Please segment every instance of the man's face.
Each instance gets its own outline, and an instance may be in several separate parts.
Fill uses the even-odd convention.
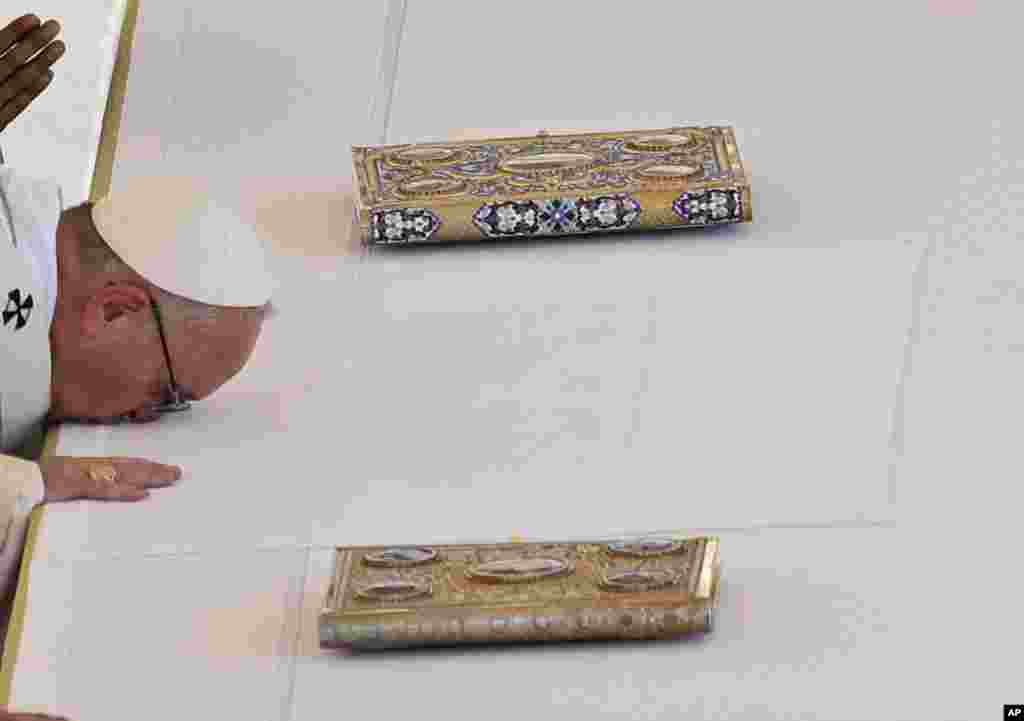
[[[54,382],[51,415],[52,420],[130,421],[145,422],[157,419],[154,408],[170,399],[171,370],[185,400],[203,400],[236,375],[250,358],[262,327],[263,315],[259,309],[219,309],[216,314],[192,319],[169,311],[169,297],[154,289],[123,283],[102,288],[78,310],[59,309],[51,336],[54,354]],[[150,303],[151,297],[159,304],[167,348],[162,344],[156,317]]]

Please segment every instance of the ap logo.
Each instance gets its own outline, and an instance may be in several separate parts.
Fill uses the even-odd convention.
[[[1024,704],[1014,704],[1010,705],[1004,705],[1004,719],[1012,719],[1024,721]]]

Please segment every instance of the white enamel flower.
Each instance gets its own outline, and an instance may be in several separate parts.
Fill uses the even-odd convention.
[[[612,225],[618,220],[616,202],[609,200],[602,200],[595,213],[598,220],[602,225]]]
[[[503,232],[510,232],[514,230],[520,219],[520,217],[514,206],[508,205],[497,208],[499,230]]]

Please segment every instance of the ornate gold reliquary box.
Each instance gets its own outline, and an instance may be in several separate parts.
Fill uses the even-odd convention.
[[[708,537],[686,538],[656,537],[617,541],[382,547],[345,547],[337,549],[335,570],[319,620],[320,647],[370,649],[479,643],[666,638],[711,631],[717,605],[720,573],[718,538]]]
[[[439,143],[352,148],[358,190],[355,213],[365,243],[372,245],[407,244],[555,236],[648,229],[699,227],[752,221],[750,180],[741,161],[732,127],[679,127],[657,130],[553,135],[542,132],[537,136]]]

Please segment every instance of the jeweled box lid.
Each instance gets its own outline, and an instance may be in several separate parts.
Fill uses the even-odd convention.
[[[537,199],[568,193],[602,193],[656,191],[679,191],[743,187],[749,184],[738,150],[732,127],[677,127],[652,130],[552,135],[542,132],[535,136],[438,143],[394,145],[352,148],[360,211],[397,207],[435,207],[502,198]]]
[[[688,538],[652,537],[609,542],[515,543],[489,545],[464,545],[337,548],[335,571],[322,615],[340,618],[404,612],[450,609],[550,606],[618,607],[624,604],[650,607],[716,603],[719,567],[717,537]]]

